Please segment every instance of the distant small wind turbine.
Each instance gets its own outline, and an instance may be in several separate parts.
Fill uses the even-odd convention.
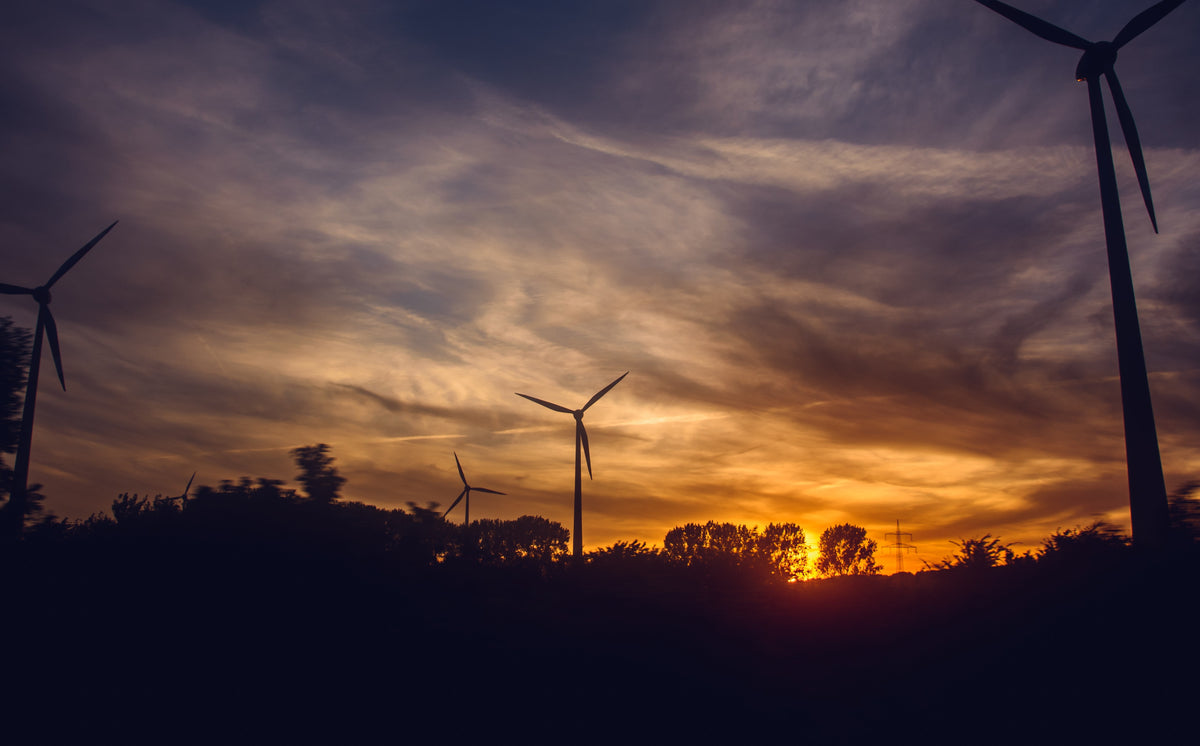
[[[171,501],[180,500],[181,505],[186,504],[189,497],[190,487],[197,472],[193,472],[187,483],[184,492],[180,495],[167,498],[167,501]]]
[[[454,455],[460,478],[464,486],[463,490],[456,499],[444,513],[443,518],[456,507],[459,502],[465,499],[464,512],[464,526],[469,526],[469,498],[472,491],[501,495],[505,495],[505,493],[485,488],[473,487],[468,484],[460,462],[455,451]]]
[[[1087,82],[1099,179],[1115,323],[1124,420],[1132,531],[1135,542],[1148,547],[1163,547],[1167,538],[1169,512],[1137,313],[1116,177],[1099,78],[1106,78],[1135,170],[1142,195],[1155,232],[1158,228],[1139,136],[1114,68],[1118,50],[1165,17],[1185,0],[1163,0],[1131,19],[1111,42],[1092,42],[997,0],[976,0],[1045,40],[1084,51],[1076,69],[1076,80]]]
[[[26,507],[26,498],[33,424],[43,336],[47,336],[60,383],[65,392],[65,379],[62,366],[57,327],[49,306],[51,299],[50,288],[86,255],[118,222],[114,221],[63,263],[44,285],[34,288],[28,288],[0,283],[0,294],[15,295],[30,295],[38,304],[38,314],[32,344],[31,358],[28,369],[26,391],[21,426],[10,497],[5,512],[9,524],[3,527],[4,531],[13,535],[19,535],[22,529]]]
[[[552,410],[573,415],[576,421],[575,476],[574,509],[572,539],[573,543],[573,557],[582,558],[582,513],[581,448],[587,464],[589,480],[592,475],[588,437],[582,421],[584,412],[628,375],[628,371],[594,395],[582,408],[574,410],[524,394],[516,394]]]

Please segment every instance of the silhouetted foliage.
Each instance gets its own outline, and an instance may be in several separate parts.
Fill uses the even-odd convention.
[[[807,546],[803,530],[795,523],[770,523],[763,531],[759,539],[758,554],[766,564],[767,569],[776,577],[788,581],[801,580],[808,574],[807,559]]]
[[[586,558],[589,563],[596,564],[635,562],[659,556],[660,551],[638,540],[631,541],[619,541],[608,547],[602,547],[587,553]]]
[[[327,454],[330,448],[327,444],[321,443],[313,446],[306,446],[293,449],[290,453],[300,471],[297,480],[303,485],[309,498],[316,503],[329,504],[339,499],[339,492],[346,480],[339,475],[333,464],[334,459]]]
[[[59,518],[51,513],[42,516],[36,520],[28,518],[24,536],[26,540],[33,542],[50,543],[65,540],[73,527],[71,521]]]
[[[13,474],[12,468],[7,464],[4,455],[14,453],[17,449],[20,431],[23,399],[32,341],[32,335],[28,330],[15,326],[9,317],[0,317],[0,498],[3,502],[2,511],[6,508],[11,489]],[[41,506],[33,494],[35,488],[31,487],[27,497],[28,502],[26,517],[27,523]]]
[[[537,516],[524,515],[512,520],[484,519],[473,522],[470,526],[464,528],[464,555],[473,556],[484,562],[495,564],[528,563],[547,564],[566,555],[569,536],[569,531],[559,523]]]
[[[1129,550],[1130,540],[1118,527],[1103,521],[1096,521],[1089,526],[1057,531],[1045,539],[1037,557],[1038,563],[1057,564],[1071,564],[1089,567],[1093,569],[1102,564],[1111,564],[1122,557]]]
[[[807,571],[807,549],[802,528],[792,523],[770,524],[762,533],[755,527],[710,521],[704,525],[690,523],[670,530],[664,540],[663,554],[672,562],[690,567],[704,567],[709,569],[738,568],[757,570],[777,578],[790,581],[803,578]]]
[[[142,515],[147,506],[148,499],[144,498],[140,499],[136,494],[123,493],[114,500],[111,506],[112,517],[118,525],[127,525]]]
[[[1012,544],[1001,544],[999,538],[993,538],[989,533],[981,537],[950,542],[959,547],[958,553],[933,564],[926,563],[927,567],[934,569],[953,569],[980,570],[1008,564],[1019,558],[1011,549]]]
[[[400,560],[402,564],[416,566],[429,566],[440,562],[459,551],[461,541],[460,528],[445,521],[436,503],[429,503],[426,508],[409,501],[409,511],[397,510],[388,511],[385,521],[390,555]]]
[[[1086,562],[1066,577],[1046,560],[1010,572],[851,576],[785,585],[766,566],[783,562],[804,544],[798,528],[782,523],[764,531],[728,524],[692,524],[672,531],[671,551],[623,541],[588,553],[584,563],[566,561],[566,528],[538,517],[474,523],[469,530],[441,519],[434,505],[389,509],[347,500],[319,504],[271,479],[243,479],[198,488],[192,500],[121,494],[109,514],[73,524],[52,519],[37,522],[18,545],[0,545],[0,567],[15,614],[0,614],[0,632],[24,640],[68,640],[83,627],[99,645],[21,645],[6,660],[5,675],[29,685],[20,710],[69,706],[82,717],[65,722],[25,716],[23,723],[55,722],[57,740],[155,742],[184,722],[197,739],[218,741],[233,728],[273,740],[374,743],[395,735],[395,702],[437,722],[435,737],[512,740],[512,713],[537,702],[544,733],[523,722],[520,738],[552,741],[570,724],[589,721],[595,740],[616,741],[636,727],[672,740],[769,742],[799,723],[822,742],[871,742],[899,721],[919,727],[963,727],[985,721],[996,741],[1015,742],[1057,717],[1071,737],[1079,734],[1077,713],[1091,706],[1150,708],[1174,729],[1185,723],[1192,690],[1155,685],[1162,659],[1186,671],[1199,662],[1192,646],[1165,633],[1172,620],[1189,619],[1198,564],[1191,553],[1166,565],[1119,550],[1112,565]],[[1113,677],[1110,659],[1085,656],[1019,687],[995,673],[995,660],[1028,671],[1073,651],[1098,649],[1134,635],[1140,648]],[[1102,525],[1059,532],[1046,540],[1045,556],[1081,556],[1116,543]],[[489,676],[502,681],[471,705],[477,717],[462,721],[454,687]],[[875,696],[862,690],[862,677],[882,664],[905,675],[905,685]],[[1003,563],[1007,547],[990,535],[957,543],[964,563],[981,552]],[[571,660],[587,673],[569,687],[552,672]]]
[[[1196,498],[1200,490],[1200,481],[1190,481],[1183,485],[1168,497],[1168,506],[1173,540],[1174,544],[1185,547],[1200,542],[1200,499]]]
[[[458,553],[461,541],[458,527],[445,522],[437,510],[409,503],[409,510],[388,509],[353,501],[319,503],[303,497],[276,479],[243,477],[236,481],[223,479],[217,487],[201,485],[186,503],[174,497],[146,497],[125,493],[113,500],[111,515],[97,515],[65,529],[66,540],[137,545],[144,549],[182,553],[197,561],[303,566],[325,574],[334,568],[360,567],[364,572],[380,572],[384,568],[405,572],[431,567]],[[38,535],[47,539],[60,528],[57,524],[45,526]]]
[[[32,341],[32,334],[28,330],[15,326],[9,317],[0,317],[0,452],[11,453],[16,450],[20,430],[21,412]]]
[[[819,539],[818,545],[819,555],[816,568],[818,572],[825,576],[876,574],[882,569],[882,565],[875,562],[876,542],[866,538],[865,528],[848,524],[840,524],[824,530]]]

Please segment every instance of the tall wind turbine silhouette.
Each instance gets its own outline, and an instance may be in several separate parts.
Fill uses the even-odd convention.
[[[30,295],[38,304],[38,312],[27,376],[27,386],[10,498],[3,515],[6,524],[0,528],[5,533],[17,536],[21,533],[26,509],[26,497],[32,435],[43,336],[47,337],[60,383],[64,391],[66,390],[56,323],[49,307],[51,300],[50,288],[84,257],[118,222],[114,221],[65,261],[43,286],[28,288],[0,283],[0,294],[15,295]]]
[[[454,455],[460,478],[464,486],[464,488],[457,498],[443,514],[443,518],[451,512],[457,504],[465,498],[464,513],[464,526],[469,526],[469,498],[472,491],[501,495],[507,494],[486,488],[473,487],[468,484],[460,462],[455,451]]]
[[[588,437],[582,421],[584,412],[628,375],[628,371],[594,395],[582,408],[574,410],[524,394],[516,394],[552,410],[573,415],[576,421],[574,513],[572,537],[573,557],[582,558],[582,514],[581,449],[586,460],[590,480],[592,475]]]
[[[1098,171],[1115,324],[1124,421],[1132,532],[1136,544],[1157,549],[1166,544],[1168,525],[1167,500],[1141,338],[1117,184],[1099,77],[1106,78],[1137,176],[1142,196],[1155,232],[1158,228],[1140,142],[1132,114],[1114,70],[1118,50],[1161,20],[1185,0],[1163,0],[1131,19],[1111,42],[1092,42],[996,0],[975,0],[1045,40],[1084,51],[1076,69],[1076,80],[1087,83]]]

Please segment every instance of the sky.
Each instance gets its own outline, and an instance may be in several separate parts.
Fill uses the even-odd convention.
[[[950,541],[989,533],[1028,551],[1053,531],[1103,519],[1129,526],[1114,333],[1086,87],[1073,80],[1079,52],[1044,41],[970,0],[724,0],[144,2],[49,1],[8,10],[0,37],[0,282],[34,287],[113,219],[120,224],[53,289],[68,391],[43,361],[30,473],[59,517],[80,518],[107,508],[119,493],[178,495],[194,470],[198,485],[246,476],[296,480],[289,449],[326,442],[346,483],[342,496],[384,507],[451,503],[460,490],[453,452],[473,484],[508,493],[473,496],[472,519],[539,515],[572,525],[573,421],[513,394],[521,392],[575,409],[623,372],[630,374],[585,414],[595,479],[583,483],[585,548],[636,539],[659,545],[669,528],[690,522],[799,523],[813,544],[823,529],[845,521],[866,527],[891,572],[888,531],[912,532],[906,570],[952,553]],[[1200,92],[1200,4],[1187,3],[1123,49],[1116,67],[1140,129],[1161,233],[1152,232],[1111,106],[1109,116],[1168,492],[1200,475]],[[1109,39],[1149,1],[1023,0],[1014,4],[1089,39]],[[0,315],[32,329],[37,306],[26,297],[0,297]]]

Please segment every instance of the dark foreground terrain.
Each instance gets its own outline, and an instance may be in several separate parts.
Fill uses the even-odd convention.
[[[1152,561],[1130,555],[1117,562],[1045,564],[782,584],[729,568],[676,568],[645,557],[605,562],[490,566],[459,560],[421,567],[392,555],[357,554],[344,548],[226,539],[183,541],[145,537],[23,544],[3,550],[3,736],[5,743],[460,743],[464,742],[865,743],[887,738],[933,743],[1192,742],[1196,726],[1197,567],[1193,554]]]

